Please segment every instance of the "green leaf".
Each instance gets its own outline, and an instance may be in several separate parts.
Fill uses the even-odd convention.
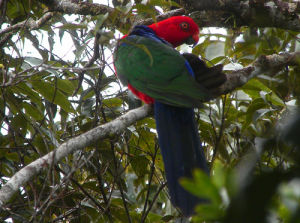
[[[43,108],[43,104],[42,104],[40,96],[30,87],[27,85],[31,85],[30,84],[23,82],[22,82],[17,85],[12,87],[12,91],[16,93],[26,95],[30,101],[38,105],[38,107]]]
[[[33,105],[26,102],[24,102],[20,105],[25,108],[26,115],[28,115],[35,119],[36,120],[42,120],[44,116],[43,115],[39,109],[38,109],[34,106]]]
[[[271,89],[270,89],[260,81],[256,79],[252,79],[246,83],[242,88],[242,90],[250,96],[250,97],[255,98],[260,97],[259,91],[271,92]]]
[[[43,80],[32,80],[31,83],[34,89],[38,92],[49,101],[53,103],[58,105],[67,112],[75,113],[75,112],[71,104],[68,100],[66,96],[57,88],[55,90],[55,87],[50,83]]]
[[[105,21],[108,17],[109,15],[109,13],[105,13],[107,14],[102,15],[104,14],[101,14],[97,16],[98,18],[97,17],[97,22],[95,28],[96,31],[98,31],[102,26]]]
[[[253,122],[255,123],[266,114],[273,111],[271,110],[273,109],[259,109],[255,111],[253,115]]]
[[[149,161],[148,160],[144,155],[140,155],[138,156],[134,156],[131,160],[131,165],[135,172],[138,177],[143,177],[148,172],[147,169]]]
[[[19,156],[17,153],[13,152],[8,152],[5,154],[5,158],[11,161],[15,161],[19,162],[20,161]]]
[[[253,100],[249,107],[248,108],[246,114],[246,123],[244,123],[243,128],[247,128],[251,123],[253,120],[255,112],[260,109],[265,108],[267,105],[265,101],[261,98],[256,98],[258,99]]]
[[[94,106],[96,100],[93,98],[88,98],[85,100],[84,101],[81,106],[81,114],[89,117],[92,117],[93,106]]]
[[[59,26],[54,27],[57,28],[64,30],[74,30],[83,29],[87,29],[87,24],[77,24],[71,23],[67,23]]]
[[[194,220],[196,220],[196,222],[211,221],[219,221],[223,218],[225,214],[225,210],[224,210],[219,206],[212,204],[200,204],[202,205],[198,205],[195,210],[196,210],[197,214],[193,219]]]
[[[210,61],[211,63],[215,64],[222,63],[226,58],[227,60],[226,56],[219,56],[217,57],[216,57]],[[209,63],[208,64],[209,66]]]
[[[70,96],[72,95],[75,90],[76,86],[70,81],[66,79],[63,79],[57,78],[57,86],[61,91],[66,93]]]
[[[266,95],[266,99],[274,105],[281,106],[285,106],[285,104],[274,92],[270,92],[270,93]]]
[[[38,66],[42,64],[43,64],[43,60],[39,58],[35,57],[30,57],[28,56],[24,58],[25,61],[34,66]]]
[[[213,171],[212,182],[220,189],[224,187],[226,183],[226,170],[222,164],[219,160],[217,160],[214,162]]]
[[[122,105],[123,101],[119,98],[109,98],[111,99],[107,99],[103,100],[103,104],[108,107],[110,108],[113,107],[118,107]]]
[[[180,180],[180,182],[185,189],[189,191],[193,194],[199,197],[209,199],[213,204],[220,205],[222,202],[218,189],[214,184],[211,179],[207,174],[202,171],[198,170],[196,170],[193,175],[193,179],[184,178]]]
[[[224,56],[225,56],[224,51],[225,44],[226,43],[218,41],[220,42],[216,42],[212,43],[206,48],[205,53],[205,58],[209,60],[211,60],[217,57]]]
[[[164,216],[160,219],[164,222],[168,222],[174,219],[174,216],[172,215],[166,215]]]

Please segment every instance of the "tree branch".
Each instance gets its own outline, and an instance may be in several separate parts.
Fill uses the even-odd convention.
[[[244,26],[265,27],[273,27],[292,30],[295,31],[300,31],[300,20],[299,16],[300,8],[300,3],[299,1],[291,3],[283,2],[279,0],[273,1],[253,1],[225,0],[184,0],[183,3],[184,8],[190,13],[192,18],[197,22],[200,27],[219,27],[232,28]]]
[[[18,30],[22,28],[26,28],[30,30],[33,30],[38,29],[49,20],[51,19],[54,14],[53,12],[48,12],[44,14],[39,20],[35,21],[31,18],[31,17],[26,20],[25,20],[14,25],[10,26],[5,29],[0,30],[0,35],[2,35],[6,33]]]
[[[43,3],[48,6],[51,11],[55,11],[60,12],[67,14],[72,14],[89,15],[93,16],[101,14],[112,13],[115,9],[108,6],[100,4],[81,1],[80,2],[76,1],[66,0],[39,0]]]
[[[114,134],[118,134],[138,120],[142,119],[151,114],[151,107],[147,105],[142,106],[142,107],[132,110],[116,119],[110,122],[92,129],[89,131],[69,140],[61,145],[55,150],[29,164],[17,172],[0,190],[0,209],[4,208],[4,204],[8,202],[14,194],[18,191],[20,187],[27,183],[33,176],[55,164],[60,160],[76,150],[83,149],[87,146],[92,144],[101,139],[106,138]],[[270,75],[273,75],[284,67],[289,65],[292,66],[300,64],[300,52],[293,53],[285,53],[277,55],[275,54],[266,56],[262,56],[259,58],[251,65],[242,69],[235,71],[227,75],[227,81],[219,88],[218,93],[215,94],[215,97],[230,92],[246,83],[252,78],[260,74],[269,72]]]
[[[288,66],[300,66],[300,52],[296,52],[292,53],[283,53],[278,55],[276,54],[266,56],[262,56],[257,59],[254,63],[242,69],[236,71],[230,72],[232,73],[226,75],[228,80],[219,88],[217,93],[213,96],[217,97],[223,94],[229,93],[237,88],[242,86],[246,83],[251,79],[261,74],[265,73],[269,73],[270,76],[272,76],[282,69],[283,67]]]
[[[151,18],[150,18],[143,20],[139,21],[133,25],[150,25],[154,23],[155,22],[156,22],[161,21],[174,16],[184,15],[186,13],[185,9],[181,8],[173,10],[172,10],[160,15],[156,16],[156,17],[155,21]]]
[[[4,35],[3,36],[3,38],[0,38],[0,48],[13,36],[14,32],[18,31],[20,29],[25,28],[29,30],[34,30],[38,29],[42,26],[53,17],[54,13],[52,12],[47,12],[38,20],[36,21],[31,18],[31,17],[26,20],[25,20],[14,25],[10,26],[5,29],[0,30],[0,36]]]

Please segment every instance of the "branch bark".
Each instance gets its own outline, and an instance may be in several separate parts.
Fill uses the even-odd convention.
[[[300,31],[300,18],[299,14],[300,10],[300,2],[296,1],[289,3],[278,0],[274,1],[262,0],[264,1],[259,1],[221,0],[223,1],[217,0],[177,0],[177,2],[181,2],[186,10],[190,13],[192,18],[197,22],[200,27],[215,27],[232,28],[245,26],[260,27],[273,27],[292,30],[295,31]]]
[[[234,71],[227,75],[227,80],[219,89],[215,96],[216,97],[231,92],[237,88],[242,86],[248,82],[251,79],[261,74],[267,73],[270,77],[274,75],[284,67],[289,66],[300,66],[300,52],[295,52],[293,53],[283,53],[278,55],[276,54],[264,56],[260,57],[250,65],[242,69]]]
[[[145,105],[142,107],[132,110],[116,119],[110,122],[95,128],[83,134],[69,140],[61,145],[55,150],[40,158],[26,166],[16,173],[0,190],[0,209],[5,207],[4,206],[19,189],[19,188],[27,183],[33,176],[55,164],[60,160],[76,150],[83,149],[87,146],[92,144],[99,140],[103,139],[115,134],[119,134],[123,130],[137,121],[146,117],[151,114],[151,106]],[[300,66],[300,52],[293,53],[285,53],[277,55],[276,54],[267,56],[263,56],[259,58],[251,65],[242,69],[233,72],[227,75],[227,80],[220,88],[215,97],[232,91],[248,82],[252,78],[260,74],[269,72],[272,76],[273,75],[285,66]]]
[[[114,8],[112,8],[108,6],[100,4],[81,1],[61,0],[41,0],[41,2],[48,6],[51,11],[55,11],[60,12],[67,14],[71,14],[90,15],[94,16],[96,15],[110,13],[114,11]]]
[[[24,28],[31,30],[33,30],[38,29],[53,17],[54,13],[52,12],[48,12],[44,14],[39,20],[35,21],[30,17],[29,19],[25,20],[14,25],[8,27],[8,28],[0,30],[0,35],[4,35],[3,34],[19,30],[19,29]]]

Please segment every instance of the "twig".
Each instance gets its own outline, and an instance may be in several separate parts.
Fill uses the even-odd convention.
[[[88,62],[84,67],[85,68],[92,66],[95,61],[100,57],[99,50],[99,45],[98,41],[100,37],[100,33],[97,32],[97,33],[94,40],[93,55]],[[82,70],[79,74],[79,79],[77,89],[74,91],[73,96],[77,94],[79,90],[82,86],[82,84],[84,77],[84,73]]]
[[[222,101],[223,106],[222,106],[221,123],[218,134],[217,133],[216,138],[215,149],[214,147],[211,163],[213,165],[215,159],[218,151],[221,140],[223,135],[225,119],[226,115],[225,114],[226,98],[227,100],[226,94]],[[228,106],[228,109],[226,113],[228,112],[230,106]]]
[[[105,210],[98,201],[93,198],[74,178],[73,179],[70,175],[69,179],[84,193],[103,213]],[[56,165],[56,169],[62,173],[67,176],[67,174],[60,168]]]
[[[148,209],[145,214],[145,216],[147,216],[152,208],[158,196],[163,189],[167,184],[167,182],[164,182],[159,188],[154,197],[153,198],[152,202],[150,204]]]
[[[129,223],[132,223],[131,217],[129,211],[127,204],[127,203],[123,189],[120,178],[119,178],[121,174],[119,173],[118,169],[119,169],[117,161],[113,143],[111,141],[111,147],[114,164],[115,172],[114,177],[119,188],[121,195],[121,196],[125,210],[127,217]]]
[[[146,213],[149,196],[150,194],[151,184],[155,170],[155,161],[157,153],[157,152],[159,148],[158,144],[156,142],[155,147],[155,151],[153,155],[152,156],[152,161],[151,170],[148,182],[148,186],[147,193],[146,197],[143,211],[141,219],[141,223],[144,223],[147,217]]]

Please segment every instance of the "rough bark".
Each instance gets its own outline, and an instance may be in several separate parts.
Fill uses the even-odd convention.
[[[283,68],[287,66],[300,66],[300,52],[296,52],[294,53],[283,53],[278,55],[276,54],[266,56],[262,56],[257,59],[254,63],[240,70],[234,71],[227,75],[227,81],[221,86],[217,95],[214,95],[217,97],[223,94],[229,93],[237,88],[242,86],[246,83],[251,79],[261,74],[267,74],[270,76],[274,75]]]
[[[110,13],[114,11],[114,9],[108,6],[100,4],[87,2],[83,1],[55,0],[41,0],[41,2],[48,6],[51,11],[55,11],[64,13],[65,14],[72,14],[89,15],[93,15],[91,16],[102,14]]]
[[[251,1],[229,0],[187,0],[178,0],[191,15],[197,22],[200,27],[205,27],[210,26],[232,28],[245,26],[256,27],[273,27],[292,30],[295,31],[300,31],[300,18],[299,14],[300,10],[300,2],[296,1],[289,3],[278,0],[272,1],[265,0],[261,1],[249,0]]]

